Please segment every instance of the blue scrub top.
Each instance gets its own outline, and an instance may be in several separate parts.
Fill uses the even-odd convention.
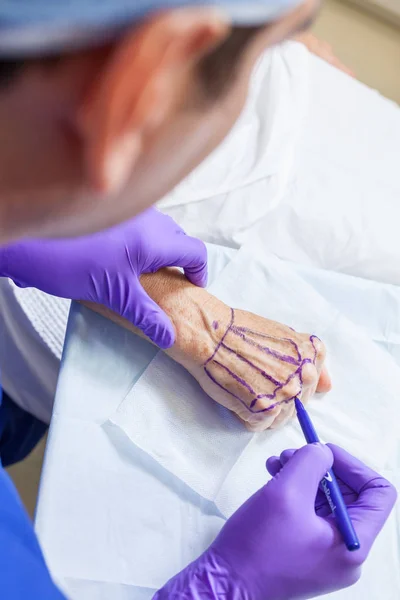
[[[0,456],[0,598],[10,600],[65,600],[65,598],[52,581],[31,522],[22,504],[14,485],[2,466]],[[0,437],[5,427],[6,413],[0,409]],[[2,398],[0,386],[0,400]]]

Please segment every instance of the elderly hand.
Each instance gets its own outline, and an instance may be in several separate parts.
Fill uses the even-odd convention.
[[[154,600],[196,599],[213,600],[291,600],[311,598],[351,586],[360,579],[361,569],[375,540],[389,516],[396,500],[396,491],[390,483],[340,448],[323,446],[318,444],[283,453],[280,459],[275,457],[268,461],[268,468],[274,478],[242,506],[227,522],[218,537],[204,554],[157,593]],[[361,543],[361,550],[352,553],[348,551],[338,531],[325,499],[319,491],[320,481],[333,464],[352,520]]]
[[[35,287],[47,293],[60,297],[103,304],[132,323],[156,344],[165,350],[174,344],[175,332],[171,321],[163,311],[146,293],[140,283],[139,278],[144,273],[153,273],[164,267],[171,266],[182,267],[188,280],[197,286],[205,286],[207,281],[207,254],[205,246],[201,241],[185,235],[183,231],[173,220],[154,209],[150,209],[132,220],[108,230],[82,238],[63,240],[42,240],[17,243],[0,250],[0,274],[10,278],[21,287]]]
[[[326,352],[323,343],[310,333],[298,333],[286,326],[245,311],[233,310],[206,290],[192,285],[175,269],[166,269],[152,275],[143,275],[141,283],[148,294],[170,318],[176,332],[175,345],[167,351],[168,355],[190,372],[209,396],[218,403],[235,413],[251,431],[261,431],[284,424],[294,413],[294,403],[290,401],[299,394],[305,403],[317,392],[328,392],[331,387],[330,378],[324,366]],[[90,304],[91,308],[129,329],[134,329],[129,323],[103,308]]]
[[[209,326],[211,342],[203,363],[199,366],[185,365],[194,375],[208,395],[237,414],[250,431],[262,431],[268,428],[276,428],[289,420],[294,414],[294,406],[293,399],[300,396],[305,403],[317,392],[328,392],[331,388],[330,378],[324,366],[326,351],[323,343],[314,335],[298,333],[289,327],[245,311],[229,309],[225,305],[223,309],[216,307],[215,312],[203,308],[203,313],[209,313]]]

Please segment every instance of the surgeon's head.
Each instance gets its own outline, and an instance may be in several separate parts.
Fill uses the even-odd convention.
[[[21,237],[78,235],[105,227],[135,215],[164,196],[206,157],[224,138],[241,112],[247,95],[250,76],[255,63],[265,49],[294,34],[310,20],[316,11],[318,0],[231,0],[213,1],[214,6],[200,6],[196,0],[117,0],[127,6],[157,5],[167,10],[145,13],[138,19],[127,20],[128,26],[90,36],[90,43],[82,44],[79,33],[74,48],[47,44],[48,26],[45,18],[42,31],[31,24],[21,34],[21,48],[18,48],[18,22],[8,39],[0,23],[0,244]],[[231,13],[224,8],[231,3],[246,15],[246,20],[231,20]],[[59,4],[56,0],[29,0],[31,12],[36,5]],[[265,19],[249,19],[261,7],[265,10]],[[69,38],[70,26],[59,31],[59,41]],[[93,0],[81,0],[82,7]]]

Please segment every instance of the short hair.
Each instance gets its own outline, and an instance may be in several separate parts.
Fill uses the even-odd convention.
[[[215,99],[226,91],[235,78],[237,65],[240,57],[251,41],[262,28],[260,27],[235,27],[225,40],[208,54],[201,59],[198,65],[197,70],[204,94],[207,99]],[[0,89],[12,84],[15,79],[19,76],[25,67],[34,64],[58,64],[62,60],[63,56],[22,60],[7,59],[0,60]]]

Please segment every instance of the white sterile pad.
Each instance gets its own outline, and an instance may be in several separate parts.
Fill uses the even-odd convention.
[[[363,331],[346,318],[318,292],[318,278],[313,288],[296,272],[297,268],[265,253],[263,241],[259,238],[244,246],[209,290],[230,306],[247,310],[292,326],[297,330],[318,335],[327,344],[329,355],[328,363],[334,384],[333,390],[323,399],[315,400],[310,406],[310,412],[322,440],[339,444],[378,470],[385,469],[394,453],[396,445],[396,408],[400,386],[400,370],[390,355],[377,346]],[[142,377],[110,419],[134,443],[170,472],[204,497],[214,501],[224,516],[228,516],[267,480],[265,459],[290,447],[299,447],[304,441],[298,425],[294,422],[277,431],[251,435],[226,410],[213,403],[183,369],[160,353],[154,359]]]
[[[202,391],[196,381],[179,365],[163,354],[159,353],[131,392],[110,420],[122,429],[134,443],[153,457],[162,465],[185,482],[195,491],[208,500],[214,500],[228,473],[235,465],[252,436],[240,423],[233,414],[219,406]]]

